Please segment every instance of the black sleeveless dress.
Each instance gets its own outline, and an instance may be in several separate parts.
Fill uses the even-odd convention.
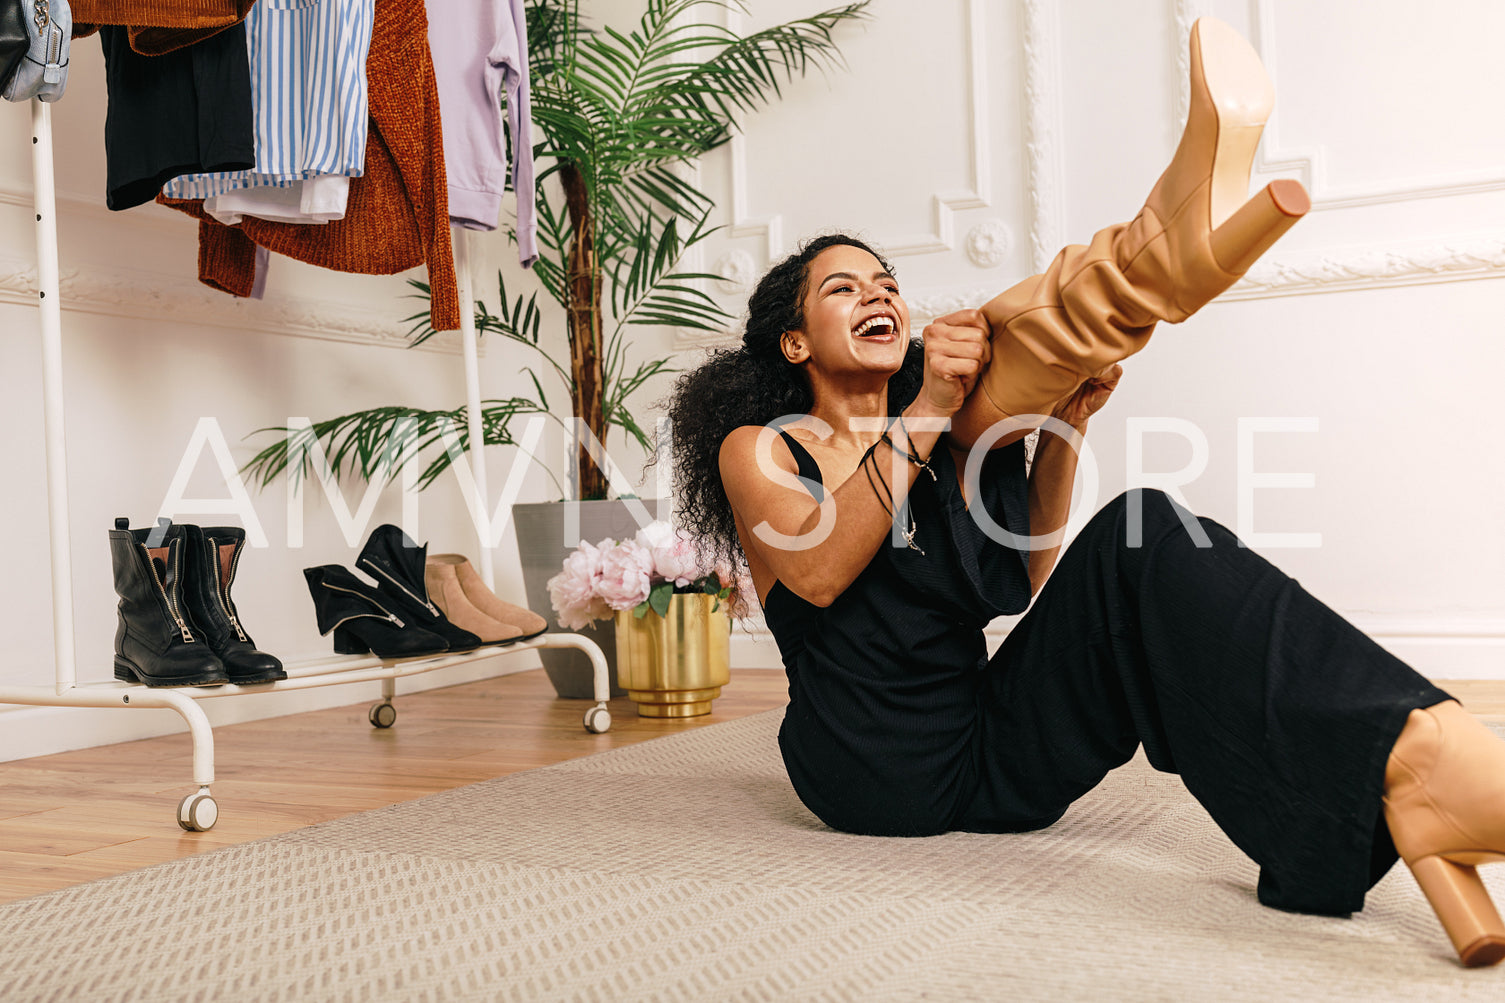
[[[1177,774],[1235,843],[1260,865],[1259,898],[1268,905],[1304,912],[1345,913],[1362,908],[1364,894],[1397,859],[1380,813],[1385,762],[1410,710],[1449,698],[1211,520],[1196,518],[1159,492],[1127,492],[1099,511],[1063,553],[1032,607],[1025,554],[1003,543],[999,530],[1028,535],[1025,447],[1020,443],[987,454],[969,511],[948,449],[933,452],[934,481],[922,474],[909,494],[916,548],[886,545],[830,607],[816,607],[776,581],[763,606],[788,671],[790,700],[778,741],[792,784],[807,808],[832,828],[871,835],[923,836],[954,830],[1006,832],[1044,828],[1142,746],[1155,768]],[[1029,609],[990,659],[982,630],[991,620]],[[808,487],[820,498],[820,469],[797,440],[783,434]]]
[[[835,828],[858,832],[917,835],[948,831],[976,788],[977,688],[988,659],[983,628],[998,616],[1023,612],[1031,598],[1025,558],[1021,553],[988,543],[978,522],[967,512],[949,450],[937,449],[931,461],[936,477],[919,476],[908,498],[918,548],[882,546],[869,566],[828,608],[815,607],[777,581],[767,596],[764,610],[789,674],[791,700],[779,738],[793,784],[811,811]],[[1023,442],[990,453],[980,479],[981,503],[997,522],[1020,535],[1028,531]],[[820,470],[803,446],[783,433],[809,486],[820,493]]]

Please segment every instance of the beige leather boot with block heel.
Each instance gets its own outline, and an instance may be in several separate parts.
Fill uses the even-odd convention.
[[[1454,700],[1412,712],[1388,759],[1385,777],[1384,815],[1397,851],[1412,871],[1451,940],[1464,966],[1494,965],[1505,957],[1505,927],[1475,868],[1481,864],[1505,861],[1505,743]]]
[[[1191,29],[1190,114],[1176,153],[1134,220],[1099,231],[1088,245],[1072,245],[1062,250],[1047,270],[1009,289],[982,307],[992,333],[992,361],[952,422],[953,444],[969,448],[993,423],[1015,416],[1048,413],[1082,382],[1143,348],[1158,321],[1181,322],[1232,284],[1311,207],[1305,189],[1295,180],[1277,180],[1249,199],[1249,175],[1260,136],[1274,103],[1273,87],[1255,51],[1229,25],[1203,17]]]

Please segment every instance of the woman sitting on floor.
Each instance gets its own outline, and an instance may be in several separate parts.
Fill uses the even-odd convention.
[[[1410,866],[1467,965],[1493,964],[1505,956],[1505,931],[1473,866],[1505,857],[1505,745],[1449,697],[1310,595],[1217,523],[1194,517],[1157,492],[1130,492],[1102,508],[1056,562],[1077,462],[1071,442],[1045,433],[1027,473],[1022,437],[1032,424],[1082,434],[1158,320],[1180,321],[1230,285],[1307,207],[1300,185],[1280,181],[1244,204],[1252,153],[1269,104],[1268,82],[1247,44],[1223,24],[1202,20],[1192,34],[1192,112],[1176,156],[1135,220],[1063,251],[1049,269],[975,310],[940,318],[912,343],[907,309],[889,265],[862,241],[842,235],[819,238],[771,269],[753,293],[742,347],[721,352],[679,382],[671,411],[684,521],[724,558],[745,559],[788,671],[790,698],[779,741],[793,787],[813,813],[837,830],[882,835],[1029,831],[1047,826],[1141,746],[1156,769],[1177,773],[1226,834],[1260,866],[1259,901],[1284,910],[1331,914],[1352,913],[1400,855]],[[982,630],[993,618],[1029,610],[990,658]]]

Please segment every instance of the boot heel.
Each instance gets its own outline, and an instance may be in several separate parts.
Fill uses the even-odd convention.
[[[345,628],[336,628],[332,635],[334,652],[339,654],[362,655],[370,653],[370,647]]]
[[[1310,198],[1300,182],[1290,179],[1279,179],[1272,182],[1240,208],[1210,235],[1211,251],[1218,266],[1227,273],[1241,275],[1285,233],[1310,210]]]
[[[1438,855],[1420,858],[1409,865],[1415,878],[1450,938],[1464,966],[1479,967],[1497,964],[1505,955],[1505,927],[1474,866],[1456,863]]]
[[[116,680],[132,683],[142,682],[129,662],[117,657],[114,661],[114,676]]]

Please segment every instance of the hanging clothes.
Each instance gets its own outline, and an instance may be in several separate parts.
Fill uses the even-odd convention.
[[[374,11],[373,0],[267,0],[251,11],[245,22],[255,129],[256,165],[252,171],[189,174],[169,180],[162,192],[173,199],[205,199],[204,211],[221,222],[232,225],[248,215],[287,223],[322,223],[345,216],[349,178],[363,172],[369,113],[366,74]]]
[[[448,219],[447,185],[442,154],[443,138],[432,62],[427,39],[427,21],[422,6],[398,0],[377,0],[367,71],[370,118],[365,155],[365,174],[351,181],[345,218],[314,227],[273,222],[249,217],[230,227],[206,215],[201,200],[176,200],[159,194],[158,201],[200,219],[200,281],[241,297],[250,295],[255,279],[256,245],[324,268],[366,274],[394,274],[427,262],[431,292],[431,322],[436,330],[458,330],[460,313]]]
[[[445,125],[444,144],[451,222],[467,229],[487,231],[496,229],[507,178],[506,137],[503,126],[503,107],[513,150],[512,180],[517,200],[517,242],[522,265],[531,266],[538,256],[527,39],[524,0],[427,0],[430,39]]]
[[[144,57],[130,46],[128,28],[108,25],[99,31],[104,52],[107,102],[105,129],[107,172],[106,204],[110,210],[123,210],[154,200],[165,181],[187,171],[244,169],[255,165],[250,82],[244,26],[238,24],[201,43],[160,56]]]
[[[70,0],[73,19],[72,38],[86,37],[106,25],[128,26],[128,45],[140,55],[155,56],[175,51],[202,41],[244,21],[256,0]],[[264,3],[286,3],[288,0],[263,0]]]

